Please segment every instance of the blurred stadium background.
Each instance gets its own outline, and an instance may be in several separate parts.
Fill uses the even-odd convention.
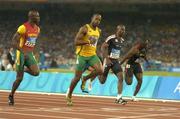
[[[41,35],[39,39],[39,46],[37,49],[38,52],[37,55],[41,69],[53,69],[57,68],[64,69],[73,70],[75,62],[74,44],[73,44],[75,35],[79,28],[81,26],[90,21],[90,18],[93,13],[101,13],[103,17],[101,25],[102,35],[98,44],[99,47],[107,36],[113,33],[115,30],[116,25],[122,23],[126,25],[127,32],[125,37],[127,46],[122,53],[126,53],[128,49],[132,46],[133,42],[138,39],[149,39],[150,41],[151,47],[148,53],[148,57],[152,66],[148,69],[146,68],[146,64],[144,64],[144,70],[159,71],[180,71],[180,19],[180,13],[179,15],[180,7],[180,1],[176,0],[148,0],[144,1],[138,0],[72,0],[0,0],[0,58],[1,70],[12,70],[10,63],[12,64],[14,62],[8,60],[9,58],[7,57],[11,47],[11,39],[13,34],[16,30],[18,26],[27,20],[27,14],[28,10],[33,9],[39,10],[41,18],[41,24],[40,22],[41,31]],[[13,57],[14,60],[14,53],[10,53]]]
[[[46,71],[49,73],[43,73],[38,77],[32,77],[26,74],[19,90],[26,91],[35,91],[55,93],[65,93],[69,86],[71,80],[74,74],[72,73],[74,70],[76,57],[74,53],[75,49],[73,44],[75,35],[81,26],[90,22],[91,14],[98,13],[102,14],[102,24],[101,22],[102,35],[98,44],[98,54],[100,54],[99,48],[106,37],[115,32],[116,25],[121,24],[125,24],[126,28],[125,42],[126,46],[123,51],[123,56],[137,39],[149,40],[151,46],[148,52],[148,58],[151,65],[148,69],[146,63],[142,62],[145,73],[142,89],[139,96],[149,98],[174,99],[179,100],[180,98],[180,44],[180,0],[144,0],[146,1],[138,0],[0,0],[0,69],[3,71],[13,70],[15,55],[11,46],[11,40],[18,27],[27,20],[27,14],[29,10],[36,9],[40,12],[41,20],[40,24],[41,30],[41,34],[38,40],[38,46],[36,49],[36,56],[38,59],[40,67],[42,71]],[[100,95],[108,95],[115,96],[117,92],[113,87],[116,87],[117,83],[116,78],[110,75],[111,80],[109,80],[105,85],[101,86],[97,81],[94,83],[95,87],[91,94]],[[1,77],[0,84],[0,90],[10,90],[15,76],[15,72],[0,72]],[[134,83],[131,89],[128,85],[124,91],[127,96],[131,95],[135,87]],[[78,85],[74,93],[82,93]],[[62,73],[63,72],[72,72],[67,75]],[[61,73],[50,73],[48,72],[59,72]],[[35,79],[39,80],[29,80],[29,78]]]
[[[12,66],[9,65],[14,63],[9,58],[8,54],[12,55],[13,59],[15,55],[12,51],[10,43],[13,33],[16,32],[18,26],[27,20],[27,12],[31,9],[35,9],[39,10],[41,18],[40,26],[41,28],[41,35],[38,41],[39,43],[37,50],[38,51],[37,56],[39,60],[39,64],[42,70],[45,69],[53,71],[69,71],[74,69],[75,59],[74,46],[73,44],[75,35],[78,31],[79,27],[90,21],[90,18],[93,13],[101,13],[103,17],[101,25],[102,33],[98,46],[100,46],[107,36],[114,33],[116,25],[122,23],[126,25],[126,34],[125,38],[127,47],[124,48],[123,55],[130,48],[135,40],[140,39],[147,39],[150,41],[151,47],[148,53],[148,58],[151,64],[151,68],[146,68],[146,64],[143,64],[145,71],[161,71],[180,72],[180,19],[180,1],[176,0],[148,0],[144,1],[138,0],[0,0],[0,62],[1,70],[12,70]]]

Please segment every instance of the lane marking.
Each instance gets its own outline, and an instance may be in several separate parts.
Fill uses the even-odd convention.
[[[10,112],[0,112],[2,114],[15,115],[28,116],[40,117],[51,118],[57,118],[57,119],[61,118],[66,119],[71,119],[69,118],[74,119],[84,119],[82,118],[76,118],[72,117],[60,116],[50,116],[46,115],[34,114],[30,113],[26,114],[24,113]]]
[[[119,116],[112,118],[107,118],[110,119],[118,119],[116,118],[120,119],[124,119],[129,118],[130,119],[131,118],[135,119],[134,118],[140,119],[141,118],[156,117],[164,116],[168,116],[172,117],[170,116],[174,114],[175,113],[171,114],[150,114],[145,115],[133,116]]]
[[[17,91],[17,93],[21,93],[32,94],[39,94],[54,95],[61,95],[65,96],[67,94],[55,93],[50,93],[40,92],[36,92],[22,91]],[[180,100],[172,100],[160,99],[156,99],[142,98],[137,98],[138,100],[151,101],[158,101],[173,102],[180,102]],[[113,96],[102,96],[88,95],[81,95],[75,94],[73,96],[84,97],[88,97],[92,98],[90,97],[95,98],[93,97],[98,98],[107,98],[114,99],[117,97]],[[10,92],[10,90],[0,90],[0,92]],[[132,98],[127,97],[124,97],[124,99],[130,99]]]

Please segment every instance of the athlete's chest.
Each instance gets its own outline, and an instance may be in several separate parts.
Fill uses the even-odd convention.
[[[35,47],[34,46],[36,43],[36,41],[38,37],[39,33],[37,28],[27,28],[25,36],[25,46],[31,47]]]
[[[136,54],[135,54],[133,58],[136,59],[141,58],[142,56],[142,58],[146,56],[146,52],[143,50],[140,51]]]
[[[123,41],[117,40],[119,39],[113,38],[115,39],[112,39],[109,45],[109,48],[111,49],[114,48],[112,49],[116,49],[120,50],[123,46]]]
[[[110,58],[117,59],[120,57],[121,53],[122,46],[123,42],[115,38],[113,40],[112,38],[109,44],[109,49],[108,47],[109,51]]]
[[[37,37],[39,34],[38,28],[34,27],[36,28],[29,27],[25,28],[27,29],[25,34],[27,38],[28,37]]]
[[[99,31],[97,30],[88,29],[87,36],[89,40],[98,40],[100,35]]]

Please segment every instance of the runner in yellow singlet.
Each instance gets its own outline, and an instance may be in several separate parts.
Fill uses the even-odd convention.
[[[94,14],[91,20],[90,24],[87,24],[80,28],[80,29],[76,36],[75,41],[76,50],[77,58],[75,74],[75,76],[72,80],[69,88],[66,95],[67,105],[72,106],[72,99],[71,101],[73,91],[74,89],[81,77],[87,64],[88,64],[94,68],[95,70],[88,75],[83,77],[84,80],[94,77],[103,73],[103,68],[100,60],[96,53],[96,48],[98,40],[100,36],[101,31],[98,27],[101,21],[101,15],[99,14]]]

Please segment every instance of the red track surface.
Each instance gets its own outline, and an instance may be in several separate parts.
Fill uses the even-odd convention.
[[[114,99],[105,98],[83,97],[75,97],[74,95],[73,99],[74,105],[71,107],[67,107],[66,104],[65,97],[60,95],[49,95],[35,94],[17,93],[15,96],[15,102],[16,100],[15,106],[8,106],[7,101],[8,93],[6,92],[0,92],[0,119],[41,119],[39,118],[48,119],[180,119],[180,103],[176,102],[168,102],[162,103],[164,102],[145,101],[133,102],[129,101],[127,105],[122,106],[124,105],[116,104],[114,103]]]

